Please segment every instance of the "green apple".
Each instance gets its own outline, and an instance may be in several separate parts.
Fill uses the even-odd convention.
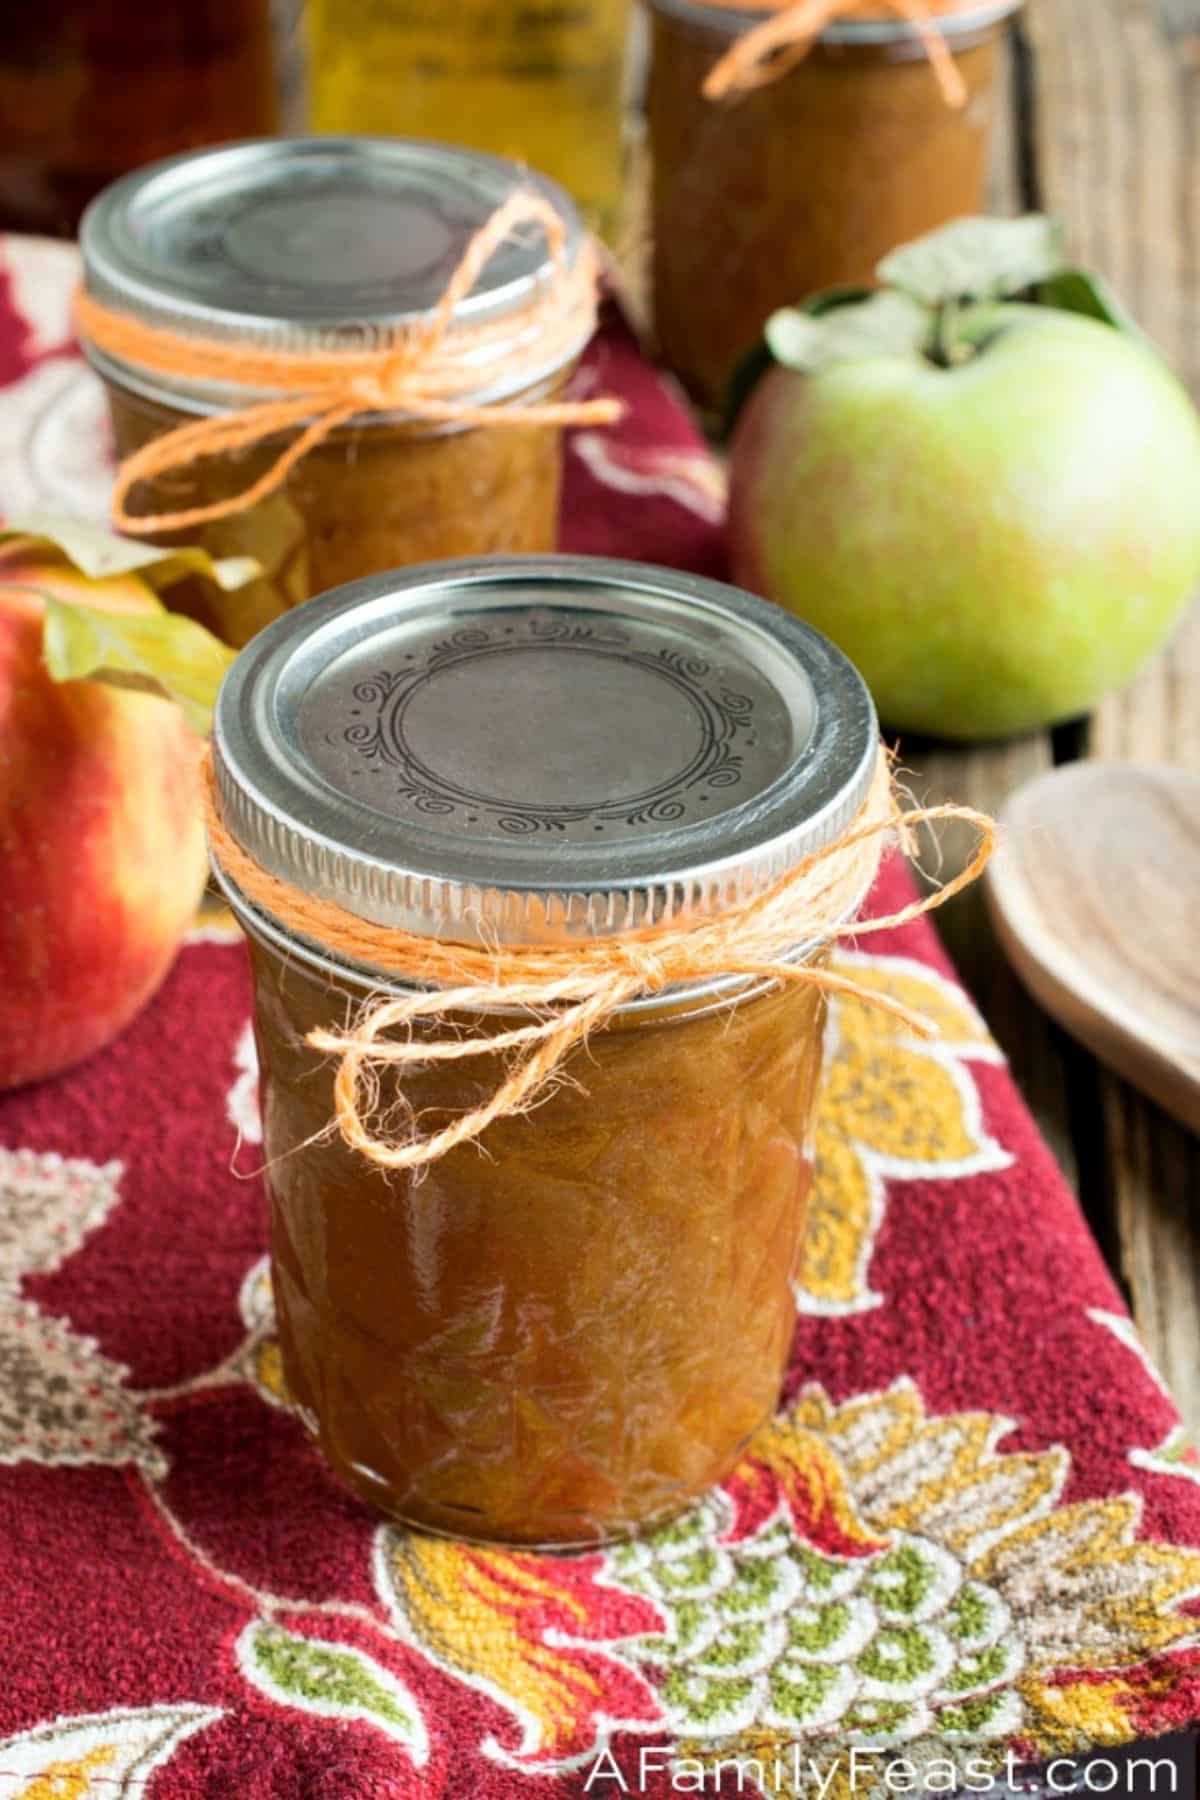
[[[1147,343],[1122,325],[1097,283],[1052,273],[1053,255],[1035,274],[1083,313],[993,297],[1006,286],[1028,286],[1019,274],[975,285],[960,267],[923,285],[917,277],[823,313],[778,315],[768,333],[777,358],[741,411],[731,446],[731,541],[735,579],[794,611],[833,639],[862,670],[886,724],[966,741],[1012,734],[1075,717],[1128,678],[1164,643],[1200,581],[1200,420],[1186,392]],[[890,259],[880,274],[921,275],[920,255]]]

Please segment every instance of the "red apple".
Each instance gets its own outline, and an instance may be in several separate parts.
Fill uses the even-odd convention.
[[[177,706],[156,695],[88,680],[53,681],[43,661],[43,596],[114,613],[155,612],[154,592],[134,573],[90,580],[43,542],[18,537],[0,546],[0,875],[4,890],[0,916],[0,1089],[51,1075],[89,1055],[120,1032],[161,982],[194,915],[207,872],[199,802],[198,741]]]

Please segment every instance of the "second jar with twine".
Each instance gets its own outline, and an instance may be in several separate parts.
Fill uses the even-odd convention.
[[[84,278],[76,313],[83,350],[106,383],[120,467],[112,511],[118,530],[164,542],[200,542],[219,556],[251,555],[261,577],[232,597],[176,589],[176,602],[237,646],[289,607],[344,581],[382,569],[444,556],[552,550],[556,541],[563,425],[610,422],[621,409],[606,399],[570,400],[563,389],[596,324],[597,276],[594,249],[564,191],[502,159],[436,144],[363,138],[309,138],[234,145],[172,159],[115,182],[88,210],[81,232]]]

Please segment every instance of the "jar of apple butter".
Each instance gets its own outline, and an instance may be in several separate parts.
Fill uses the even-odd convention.
[[[997,108],[998,51],[1005,22],[1021,0],[944,0],[933,8],[963,87],[963,105],[948,103],[917,32],[898,16],[844,18],[826,27],[801,61],[754,89],[720,102],[703,94],[705,80],[736,39],[770,16],[691,0],[647,0],[652,19],[647,106],[651,177],[652,301],[655,333],[663,357],[701,407],[715,413],[722,404],[731,374],[773,311],[828,287],[871,283],[876,265],[890,250],[961,215],[977,212],[983,201],[990,130]]]
[[[228,416],[287,395],[244,383],[163,371],[120,344],[122,323],[168,331],[171,367],[193,339],[286,360],[291,352],[328,372],[340,357],[419,331],[434,313],[471,240],[517,189],[543,197],[562,224],[563,256],[571,270],[592,255],[573,204],[559,187],[502,159],[428,142],[361,138],[308,138],[243,143],[165,161],[114,183],[87,211],[81,233],[86,297],[103,307],[111,342],[82,333],[84,350],[107,386],[116,450],[122,459],[187,423]],[[594,296],[577,304],[564,330],[547,331],[545,311],[555,275],[545,231],[535,224],[512,232],[453,310],[449,329],[469,367],[456,399],[486,411],[469,424],[374,410],[349,418],[292,464],[282,485],[219,518],[145,533],[157,542],[201,542],[217,555],[255,557],[262,576],[233,595],[176,589],[177,603],[236,646],[281,612],[339,583],[387,568],[457,555],[551,550],[556,543],[562,431],[555,423],[490,424],[486,408],[551,402],[560,395],[594,322]],[[191,457],[133,489],[132,505],[148,518],[221,504],[255,486],[297,436],[303,421],[257,441]]]
[[[335,1065],[308,1042],[313,1029],[344,1025],[370,996],[412,993],[402,976],[348,957],[252,900],[223,866],[219,876],[249,935],[253,964],[275,1291],[287,1388],[334,1470],[360,1496],[406,1524],[479,1541],[559,1547],[604,1542],[669,1516],[727,1473],[778,1401],[792,1338],[821,1062],[824,996],[814,983],[718,975],[632,994],[571,1056],[533,1109],[494,1121],[414,1174],[383,1169],[333,1127]],[[237,659],[220,692],[213,739],[214,805],[228,839],[277,881],[413,942],[573,948],[757,892],[848,831],[878,768],[878,729],[864,683],[832,645],[783,611],[716,583],[604,559],[533,558],[445,564],[351,584],[269,625]],[[511,1065],[489,1041],[529,1019],[509,1006],[477,1012],[454,992],[452,1025],[490,1040],[462,1058],[444,1049],[414,1069],[379,1068],[380,1113],[432,1128],[486,1100]],[[828,944],[808,941],[786,951],[796,965],[823,963]]]

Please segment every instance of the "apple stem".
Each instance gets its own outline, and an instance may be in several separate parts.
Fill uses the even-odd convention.
[[[958,302],[954,297],[948,297],[937,308],[934,319],[933,342],[933,356],[938,365],[944,368],[953,367],[956,329],[958,322]]]
[[[939,367],[950,369],[959,366],[970,359],[974,352],[970,343],[960,337],[959,328],[963,301],[957,296],[949,296],[940,303],[935,310],[929,356]]]

